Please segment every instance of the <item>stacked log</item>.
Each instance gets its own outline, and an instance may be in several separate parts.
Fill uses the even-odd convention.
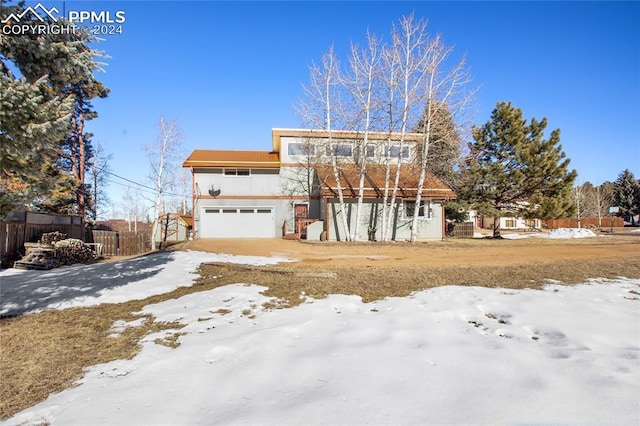
[[[55,251],[51,246],[37,245],[27,247],[27,251],[25,255],[21,260],[14,263],[14,268],[27,269],[51,269],[60,265],[60,260],[56,255]]]
[[[87,245],[82,241],[78,239],[74,239],[66,239],[59,241],[54,244],[56,254],[57,254],[63,264],[69,264],[86,262],[95,258],[95,252]]]
[[[39,243],[25,243],[26,253],[21,260],[14,263],[14,268],[27,269],[50,269],[61,265],[87,262],[96,258],[96,254],[89,246],[79,239],[68,239],[65,234],[57,233],[44,234]],[[58,239],[63,235],[64,239]]]
[[[67,239],[67,234],[62,233],[58,231],[47,233],[42,234],[42,235],[39,241],[40,244],[51,245],[52,245],[56,242]]]

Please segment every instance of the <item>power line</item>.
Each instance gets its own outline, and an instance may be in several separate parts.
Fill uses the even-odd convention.
[[[152,191],[157,194],[158,190],[155,188],[139,183],[127,178],[121,176],[109,171],[103,169],[102,171],[110,175],[141,187]],[[179,194],[166,191],[163,191],[163,194],[170,196],[179,197],[183,197],[186,195],[182,194]],[[117,182],[109,181],[113,183],[119,183]]]

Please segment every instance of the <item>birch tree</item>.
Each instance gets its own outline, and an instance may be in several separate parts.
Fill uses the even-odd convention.
[[[339,167],[338,150],[334,145],[333,131],[335,122],[344,123],[344,114],[334,114],[341,109],[339,84],[342,80],[339,61],[332,46],[329,51],[322,56],[322,65],[311,64],[310,69],[310,86],[302,86],[306,99],[301,104],[300,113],[304,121],[311,124],[316,128],[324,130],[327,136],[326,152],[329,157],[334,178],[336,182],[340,209],[341,222],[345,230],[347,241],[351,238],[350,226],[347,220],[346,209]]]
[[[395,25],[392,34],[392,45],[386,54],[388,66],[395,67],[387,72],[395,78],[389,79],[393,85],[388,89],[392,92],[397,92],[399,103],[391,105],[399,107],[399,111],[389,110],[389,115],[398,116],[396,142],[398,146],[398,155],[395,161],[395,173],[393,184],[387,179],[385,183],[385,195],[391,190],[390,203],[383,202],[383,215],[387,221],[383,225],[382,239],[387,242],[390,237],[394,218],[393,210],[395,207],[401,174],[402,156],[411,119],[416,117],[412,115],[415,111],[419,91],[425,75],[425,64],[426,58],[423,54],[428,38],[426,31],[426,21],[422,20],[414,22],[414,17],[411,15],[400,18],[399,30]],[[392,158],[391,139],[390,137],[385,150],[385,174],[390,179]],[[396,118],[391,118],[389,122],[394,122]]]
[[[579,230],[581,227],[581,223],[582,219],[585,215],[586,210],[587,194],[587,188],[586,184],[574,186],[572,190],[572,197],[575,208],[575,214],[577,221],[577,226]]]
[[[352,231],[351,239],[355,242],[358,238],[362,212],[364,192],[364,185],[367,168],[367,148],[370,142],[370,134],[374,127],[374,122],[379,114],[380,99],[376,90],[379,83],[379,77],[381,61],[381,46],[375,35],[367,33],[367,46],[361,50],[357,44],[352,44],[349,61],[350,65],[349,74],[351,78],[345,78],[345,84],[356,106],[355,113],[355,128],[362,133],[362,139],[355,142],[354,158],[358,171],[358,190],[355,225]]]
[[[438,35],[429,42],[426,49],[426,74],[424,90],[422,94],[425,107],[425,112],[422,118],[422,136],[419,148],[420,157],[420,172],[411,232],[411,241],[415,242],[417,238],[419,212],[422,199],[422,192],[429,165],[428,162],[431,145],[436,142],[433,137],[434,129],[438,126],[443,128],[442,123],[437,122],[438,118],[442,118],[446,110],[455,113],[464,109],[468,104],[473,95],[473,91],[468,91],[467,87],[471,80],[470,75],[466,67],[466,61],[465,57],[448,69],[448,63],[453,52],[453,47],[446,46],[442,40],[442,36]],[[439,143],[447,143],[444,139]]]
[[[160,215],[165,213],[165,194],[175,188],[176,184],[176,172],[179,167],[179,157],[181,141],[183,137],[178,123],[173,120],[166,120],[162,115],[157,123],[158,130],[156,142],[153,144],[145,146],[149,162],[150,170],[149,178],[154,189],[155,193],[153,209],[153,215],[152,248],[155,248],[155,236],[157,228],[157,219]]]

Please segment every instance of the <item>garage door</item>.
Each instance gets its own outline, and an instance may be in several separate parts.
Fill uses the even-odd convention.
[[[275,237],[275,228],[274,209],[267,207],[204,207],[202,211],[201,220],[201,238],[271,238]]]

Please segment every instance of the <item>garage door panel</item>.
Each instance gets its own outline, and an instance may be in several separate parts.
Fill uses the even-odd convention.
[[[201,238],[271,238],[275,237],[274,214],[274,208],[256,207],[228,207],[207,207],[203,208],[201,218]]]

